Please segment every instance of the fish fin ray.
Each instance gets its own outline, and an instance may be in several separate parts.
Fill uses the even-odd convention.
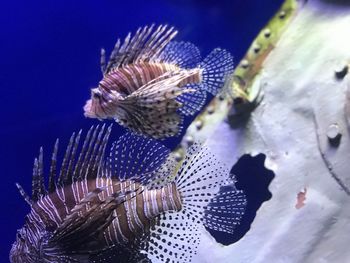
[[[64,185],[67,179],[67,173],[68,165],[70,158],[75,136],[75,132],[74,131],[70,138],[68,145],[66,149],[64,157],[62,161],[62,162],[58,179],[58,184],[62,186]]]
[[[223,88],[224,84],[228,77],[233,71],[234,67],[233,58],[229,52],[223,49],[216,48],[206,57],[200,65],[203,70],[202,73],[202,85],[203,89],[212,94],[216,95],[221,88]]]
[[[247,203],[245,194],[241,190],[237,190],[233,184],[227,186],[223,186],[217,194],[211,200],[204,212],[203,222],[206,227],[213,230],[217,231],[224,232],[231,234],[234,232],[236,225],[240,222],[242,217],[244,214]]]
[[[170,150],[154,139],[148,138],[130,133],[127,133],[122,136],[112,145],[109,156],[107,160],[107,166],[112,178],[117,178],[120,180],[133,179],[140,182],[144,185],[147,185],[152,179],[154,172],[161,168],[161,167],[170,154]]]
[[[59,144],[59,139],[56,139],[56,140],[53,151],[51,157],[51,161],[49,177],[48,188],[49,193],[51,193],[55,191],[56,187],[56,178],[57,160],[57,156]]]
[[[103,168],[103,159],[108,141],[111,132],[112,124],[106,130],[104,126],[100,127],[91,127],[85,139],[82,147],[81,147],[78,160],[75,159],[78,152],[79,144],[81,136],[81,130],[76,137],[74,132],[66,148],[65,154],[59,169],[59,176],[56,180],[57,159],[58,149],[58,139],[56,141],[52,155],[50,169],[48,176],[48,193],[55,191],[56,185],[63,186],[82,179],[91,178],[97,178],[100,169]],[[34,160],[32,183],[32,201],[35,202],[47,195],[44,183],[45,180],[43,164],[43,150],[41,147],[39,157]]]
[[[141,109],[134,107],[130,105],[125,112],[128,117],[124,119],[123,123],[120,118],[116,118],[116,121],[120,123],[124,126],[128,128],[133,132],[140,136],[145,135],[157,139],[163,139],[167,137],[178,136],[182,131],[183,117],[175,111],[166,114],[162,114],[158,112],[156,107],[148,112],[146,112]],[[127,120],[127,122],[124,121]]]
[[[96,254],[90,256],[90,261],[88,262],[94,263],[103,262],[107,262],[130,263],[151,263],[147,258],[145,254],[141,253],[138,248],[139,248],[138,242],[129,242],[125,244],[119,244],[105,249]]]
[[[195,224],[182,212],[166,212],[161,215],[160,216],[159,220],[155,226],[150,229],[150,237],[146,246],[143,248],[148,257],[153,263],[168,262],[180,263],[181,262],[191,262],[192,256],[195,255],[200,241],[199,229],[199,225]]]
[[[164,49],[161,54],[159,59],[163,63],[175,64],[179,67],[186,69],[194,68],[198,66],[201,60],[201,55],[199,49],[193,44],[189,42],[179,42],[173,41],[168,44]]]
[[[193,70],[181,70],[164,74],[155,80],[150,82],[128,96],[124,100],[120,102],[120,106],[124,109],[125,112],[119,111],[119,115],[117,117],[121,124],[134,130],[158,139],[173,136],[180,134],[182,130],[183,116],[177,112],[181,108],[182,104],[177,101],[177,98],[184,93],[192,93],[196,90],[184,87],[179,87],[179,84],[187,78],[197,73],[197,69]],[[131,122],[136,122],[136,126],[132,123],[127,123],[129,119],[122,115],[130,117]],[[137,125],[138,121],[140,125]]]
[[[49,241],[50,243],[59,244],[64,248],[74,249],[81,252],[80,250],[88,249],[89,245],[88,244],[104,231],[111,223],[114,220],[113,213],[117,206],[125,201],[125,195],[118,193],[108,197],[104,200],[101,201],[97,196],[105,189],[97,188],[90,192],[77,204],[73,208],[67,215],[63,221],[53,233]]]
[[[118,40],[112,52],[107,65],[104,71],[104,74],[108,74],[110,72],[114,69],[128,64],[152,61],[156,61],[162,51],[166,46],[175,36],[178,32],[172,27],[168,28],[168,25],[161,25],[154,29],[154,25],[147,26],[138,29],[134,36],[131,39],[131,33],[128,34],[122,45],[121,44],[120,40]]]
[[[214,221],[210,218],[214,217],[229,221],[235,218],[225,214],[214,213],[218,205],[218,200],[223,200],[225,205],[230,209],[230,205],[237,208],[244,208],[246,204],[244,194],[235,188],[233,178],[229,176],[229,170],[224,164],[220,163],[210,151],[208,147],[196,143],[188,149],[185,158],[177,174],[175,181],[180,195],[182,199],[183,208],[190,219],[199,224],[202,224],[210,228],[214,227]],[[229,231],[228,223],[224,223],[220,229]],[[236,217],[235,224],[238,224],[240,217]],[[218,224],[215,228],[219,229]]]
[[[16,183],[16,186],[19,192],[23,198],[26,202],[28,204],[31,206],[32,205],[32,201],[29,196],[24,190],[22,186],[20,184]]]
[[[188,93],[184,93],[180,95],[177,99],[177,101],[181,103],[182,107],[178,110],[182,113],[187,116],[191,116],[195,114],[197,112],[201,110],[204,105],[206,101],[206,93],[205,91],[200,89],[201,84],[188,84],[183,88],[190,89],[194,89],[195,91],[196,92]]]

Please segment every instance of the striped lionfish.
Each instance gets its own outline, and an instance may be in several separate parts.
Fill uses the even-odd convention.
[[[77,135],[73,134],[68,145],[57,177],[56,172],[58,140],[54,146],[47,188],[44,184],[43,149],[35,160],[31,198],[26,194],[21,186],[17,185],[22,195],[31,208],[24,225],[18,232],[10,253],[11,263],[27,263],[116,262],[190,262],[196,252],[200,239],[201,227],[232,233],[243,213],[246,203],[243,192],[235,188],[234,182],[223,165],[218,162],[208,149],[195,144],[189,150],[181,165],[173,158],[168,149],[154,139],[147,140],[143,137],[128,133],[113,143],[108,156],[104,155],[111,128],[90,128],[84,141],[80,144],[81,130]]]
[[[174,136],[180,133],[184,115],[189,116],[200,110],[206,99],[206,92],[215,95],[223,85],[229,73],[233,71],[233,58],[226,50],[215,48],[201,63],[201,56],[197,46],[187,42],[176,42],[172,41],[178,32],[172,27],[168,28],[162,25],[155,29],[153,25],[148,27],[139,28],[132,38],[130,32],[122,45],[119,39],[112,52],[108,64],[105,59],[105,49],[101,50],[101,68],[104,78],[99,82],[98,87],[91,90],[91,98],[84,107],[86,117],[102,119],[111,118],[123,126],[137,133],[150,136],[157,139]]]

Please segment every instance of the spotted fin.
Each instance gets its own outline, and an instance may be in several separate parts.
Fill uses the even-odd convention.
[[[241,190],[237,190],[234,185],[235,184],[231,184],[220,188],[222,189],[211,200],[204,212],[203,223],[207,228],[217,231],[232,234],[234,233],[235,228],[239,223],[241,219],[244,214],[247,203],[245,194]]]
[[[232,220],[229,222],[235,225],[239,223],[246,205],[245,195],[241,191],[236,189],[234,183],[234,178],[229,173],[229,169],[217,159],[215,157],[206,146],[201,146],[195,143],[189,150],[176,178],[176,182],[177,188],[181,195],[183,202],[183,208],[188,210],[191,218],[194,221],[203,223],[206,227],[213,229],[218,229],[221,227],[226,230],[227,224],[226,220]],[[227,209],[227,212],[237,210],[237,213],[233,213],[231,217],[224,213],[220,213],[221,209]],[[219,218],[216,222],[213,221]],[[232,233],[230,231],[224,231]]]
[[[97,254],[94,254],[90,256],[89,263],[110,263],[114,262],[123,263],[152,263],[146,256],[139,251],[139,247],[138,242],[136,242],[130,243],[129,241],[129,243],[117,245],[104,250]]]
[[[174,180],[177,163],[174,157],[170,152],[170,150],[158,141],[151,138],[147,138],[143,136],[139,136],[133,133],[127,133],[120,137],[118,141],[114,142],[110,151],[110,155],[107,159],[107,164],[108,176],[122,180],[129,179],[140,183],[149,189],[157,189],[163,187]]]
[[[216,95],[221,88],[223,88],[225,83],[227,79],[233,71],[234,67],[233,58],[229,52],[223,49],[216,48],[204,59],[200,66],[203,69],[202,74],[202,88],[211,94]]]
[[[201,55],[199,50],[194,44],[187,42],[177,42],[173,41],[175,42],[170,42],[164,49],[160,56],[159,60],[164,63],[174,64],[184,69],[189,69],[194,68],[198,66],[201,60]]]
[[[170,41],[176,36],[177,32],[173,27],[170,28],[166,25],[160,25],[155,30],[154,25],[148,26],[141,28],[140,27],[132,38],[130,33],[129,33],[122,44],[119,38],[110,56],[109,61],[105,67],[104,51],[102,51],[101,58],[101,67],[104,73],[105,74],[109,73],[112,69],[127,65],[127,64],[143,62],[156,61],[163,50]]]
[[[229,169],[219,162],[207,147],[203,147],[196,143],[188,149],[186,156],[180,167],[174,180],[182,201],[182,209],[178,212],[167,212],[159,217],[159,223],[151,230],[149,243],[144,249],[148,257],[153,262],[191,262],[193,256],[196,254],[197,248],[201,239],[200,234],[203,230],[200,230],[203,226],[212,229],[224,232],[232,233],[235,225],[239,223],[244,211],[246,203],[245,197],[243,193],[235,188],[233,179],[229,174]]]
[[[196,92],[193,88],[179,87],[180,82],[198,73],[198,69],[194,69],[192,70],[181,70],[173,72],[168,72],[156,79],[151,81],[125,98],[120,104],[121,109],[118,114],[116,121],[136,132],[150,136],[158,139],[178,135],[181,131],[182,127],[183,117],[176,112],[181,108],[182,104],[177,101],[177,98],[183,94]]]
[[[175,213],[167,212],[160,216],[159,220],[155,226],[151,230],[150,237],[147,244],[143,244],[145,247],[141,247],[144,251],[149,259],[154,263],[168,262],[179,263],[184,263],[191,262],[193,256],[196,254],[197,248],[200,242],[200,238],[199,225],[191,221],[184,212]]]
[[[116,122],[129,129],[139,135],[144,135],[152,137],[158,139],[163,139],[167,137],[175,136],[181,133],[182,129],[183,117],[181,116],[173,109],[176,106],[170,106],[172,102],[169,102],[169,106],[170,110],[167,114],[161,114],[156,107],[154,109],[148,108],[141,109],[137,107],[131,103],[127,106],[119,110],[119,113],[123,113],[122,118],[115,118]]]
[[[202,109],[206,101],[206,93],[205,91],[200,89],[200,84],[188,84],[183,87],[186,89],[192,89],[196,91],[194,92],[181,94],[176,100],[181,103],[182,107],[178,110],[182,113],[186,116],[190,116],[193,115]]]
[[[148,184],[153,173],[162,167],[163,164],[168,157],[170,150],[154,139],[136,135],[132,133],[127,133],[121,137],[111,146],[110,154],[107,159],[107,165],[110,172],[109,176],[113,178],[117,178],[120,180],[132,179],[146,185]]]

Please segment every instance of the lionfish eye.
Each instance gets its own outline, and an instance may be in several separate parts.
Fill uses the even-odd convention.
[[[101,98],[101,94],[99,90],[97,89],[92,89],[91,92],[92,90],[92,94],[93,98],[97,99]]]
[[[20,232],[17,232],[17,236],[16,234],[17,239],[22,240],[23,240],[23,238]]]

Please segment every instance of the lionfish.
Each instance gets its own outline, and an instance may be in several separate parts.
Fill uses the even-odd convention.
[[[200,240],[201,228],[205,227],[219,231],[232,233],[244,212],[246,201],[244,193],[236,189],[233,180],[228,171],[211,153],[208,148],[195,144],[189,150],[181,164],[174,158],[168,149],[154,139],[149,139],[130,133],[125,134],[113,143],[108,155],[105,154],[111,127],[92,127],[88,132],[83,143],[79,143],[81,136],[81,130],[76,136],[73,132],[58,173],[57,165],[58,141],[54,145],[47,188],[44,183],[43,151],[41,147],[39,156],[34,163],[32,190],[31,199],[25,192],[21,186],[17,184],[20,192],[31,208],[23,227],[17,231],[17,236],[10,253],[10,262],[15,263],[30,263],[113,262],[190,262],[196,253]]]
[[[201,109],[206,101],[206,91],[214,95],[223,87],[227,77],[233,70],[233,59],[228,51],[218,48],[214,49],[202,62],[200,52],[196,46],[187,42],[176,42],[172,41],[177,32],[173,27],[169,28],[165,25],[160,25],[156,30],[153,26],[140,28],[132,38],[130,32],[122,43],[119,38],[106,64],[105,49],[101,49],[101,69],[103,76],[97,87],[91,90],[91,98],[84,107],[86,117],[102,119],[113,119],[121,125],[137,133],[159,139],[178,135],[182,128],[183,116],[191,116]]]

